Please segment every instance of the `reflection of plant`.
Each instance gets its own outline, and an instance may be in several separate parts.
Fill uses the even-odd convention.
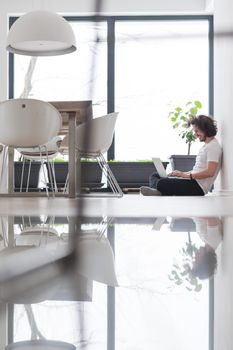
[[[180,267],[179,264],[175,263],[173,264],[173,268],[170,275],[168,275],[168,276],[170,280],[175,282],[176,285],[181,285],[183,284],[187,290],[191,291],[198,292],[202,289],[202,284],[200,284],[198,278],[193,275],[191,271],[192,267],[192,263],[193,257],[194,254],[197,250],[196,246],[189,240],[184,247],[180,250],[182,257],[182,263]]]

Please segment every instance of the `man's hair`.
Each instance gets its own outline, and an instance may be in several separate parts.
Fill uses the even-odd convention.
[[[191,116],[188,123],[189,127],[191,125],[196,126],[206,135],[204,136],[210,137],[215,136],[217,133],[217,127],[216,122],[212,117],[204,115],[200,115],[198,116]]]
[[[208,278],[212,277],[216,271],[217,267],[217,258],[216,254],[214,250],[210,250],[206,251],[204,256],[201,257],[199,261],[196,260],[191,270],[192,275],[196,276],[197,277],[202,280]]]

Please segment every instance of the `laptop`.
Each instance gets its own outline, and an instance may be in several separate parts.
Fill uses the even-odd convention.
[[[152,160],[159,176],[162,178],[173,178],[173,179],[175,178],[182,179],[182,177],[172,176],[168,176],[168,175],[164,166],[160,158],[153,157]]]
[[[159,176],[162,178],[164,178],[168,177],[167,173],[162,162],[160,158],[153,157],[152,160]]]

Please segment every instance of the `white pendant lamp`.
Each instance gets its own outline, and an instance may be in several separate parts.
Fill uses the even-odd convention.
[[[52,56],[70,53],[76,50],[76,42],[74,33],[69,23],[61,16],[55,13],[47,11],[38,10],[27,13],[18,18],[10,28],[7,39],[7,50],[10,52],[23,55],[36,56]]]

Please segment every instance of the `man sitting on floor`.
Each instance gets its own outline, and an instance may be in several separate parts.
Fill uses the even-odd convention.
[[[217,176],[221,166],[222,148],[215,137],[217,133],[217,128],[216,123],[210,116],[200,115],[199,116],[190,118],[189,122],[192,127],[196,137],[204,144],[197,155],[195,164],[192,170],[187,172],[183,172],[178,170],[175,170],[170,173],[168,178],[160,178],[157,173],[152,174],[150,178],[150,187],[144,186],[140,188],[141,194],[145,196],[202,196],[210,191]]]

